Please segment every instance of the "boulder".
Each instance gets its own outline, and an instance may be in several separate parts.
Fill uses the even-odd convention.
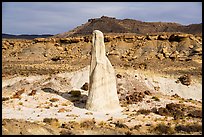
[[[188,74],[186,74],[178,78],[183,85],[189,86],[191,83],[191,76]]]
[[[163,60],[165,58],[163,54],[161,53],[159,53],[156,55],[158,59]]]
[[[72,97],[80,97],[81,95],[81,91],[77,90],[72,90],[68,93],[71,94]]]
[[[146,38],[148,40],[157,40],[158,39],[158,35],[147,35]]]
[[[173,59],[177,59],[175,58],[179,57],[179,52],[178,51],[174,51],[169,57],[169,58]]]
[[[159,35],[158,38],[158,40],[167,40],[168,38],[168,36],[166,35]]]

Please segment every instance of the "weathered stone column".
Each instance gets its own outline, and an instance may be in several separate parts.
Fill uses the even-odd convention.
[[[119,100],[118,98],[116,86],[116,78],[114,69],[106,56],[105,51],[104,37],[102,32],[98,30],[94,30],[93,33],[91,59],[90,71],[89,88],[88,99],[86,104],[86,108],[93,111],[108,112],[106,113],[113,111],[120,110],[121,108],[119,104]]]

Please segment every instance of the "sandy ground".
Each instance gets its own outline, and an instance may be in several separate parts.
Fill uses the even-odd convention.
[[[137,125],[143,126],[148,125],[154,125],[158,124],[157,120],[168,122],[174,118],[158,115],[152,112],[148,116],[141,114],[136,116],[136,112],[141,109],[151,110],[153,108],[165,107],[169,103],[178,103],[183,99],[184,104],[202,109],[201,107],[202,99],[202,83],[194,81],[191,85],[187,86],[180,83],[174,82],[178,79],[168,76],[164,76],[157,74],[153,74],[149,72],[145,72],[134,70],[128,70],[116,69],[116,74],[120,74],[122,77],[117,79],[117,84],[119,92],[119,97],[122,98],[121,93],[128,94],[128,91],[134,89],[138,92],[148,90],[153,94],[145,96],[143,100],[135,104],[130,104],[122,107],[123,111],[114,112],[110,113],[110,112],[105,113],[93,112],[85,109],[85,100],[87,99],[88,91],[80,89],[84,83],[89,82],[89,66],[88,66],[78,71],[54,74],[50,75],[37,75],[26,77],[21,76],[3,79],[2,84],[3,93],[2,91],[3,98],[8,98],[8,100],[2,102],[2,119],[12,119],[23,120],[32,122],[43,123],[43,120],[47,118],[57,118],[60,124],[72,121],[77,122],[82,122],[88,120],[94,120],[98,123],[104,122],[109,123],[110,127],[115,127],[114,122],[120,121],[127,126],[131,128]],[[69,92],[74,90],[82,92],[80,97],[73,97]],[[103,134],[99,132],[86,130],[77,134]],[[135,132],[135,134],[148,134],[147,127],[142,130]],[[18,91],[22,91],[20,95],[16,98],[12,98]],[[155,101],[151,96],[156,96],[160,98],[160,101]],[[176,99],[171,96],[177,94],[181,99]],[[199,123],[203,120],[195,119],[193,121]],[[191,123],[192,119],[186,119],[185,122]],[[195,101],[186,102],[187,98]],[[54,134],[59,134],[58,130]],[[172,125],[176,126],[175,121]],[[46,134],[44,130],[42,133]],[[33,91],[33,94],[29,94]]]

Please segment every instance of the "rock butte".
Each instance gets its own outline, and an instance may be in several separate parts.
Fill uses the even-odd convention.
[[[91,57],[90,76],[89,82],[90,84],[89,92],[86,107],[89,110],[101,112],[112,112],[118,110],[122,109],[121,108],[119,104],[119,100],[117,94],[116,82],[116,78],[114,69],[105,54],[105,50],[104,37],[102,32],[98,30],[94,30],[93,32],[92,49],[91,53],[92,53]]]

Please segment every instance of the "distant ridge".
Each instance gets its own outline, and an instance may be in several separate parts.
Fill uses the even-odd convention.
[[[202,23],[198,24],[182,25],[178,23],[170,22],[144,22],[132,19],[117,19],[113,17],[102,16],[101,18],[89,19],[88,18],[88,22],[82,25],[77,27],[74,29],[70,31],[58,34],[53,36],[53,37],[57,37],[61,38],[62,37],[66,37],[82,35],[87,35],[92,34],[92,31],[96,29],[100,30],[104,33],[129,33],[144,34],[162,32],[180,32],[194,34],[202,34]]]
[[[40,38],[44,38],[54,36],[49,34],[37,35],[31,35],[25,34],[19,35],[5,34],[3,32],[2,37],[2,38],[13,39],[29,39]]]

